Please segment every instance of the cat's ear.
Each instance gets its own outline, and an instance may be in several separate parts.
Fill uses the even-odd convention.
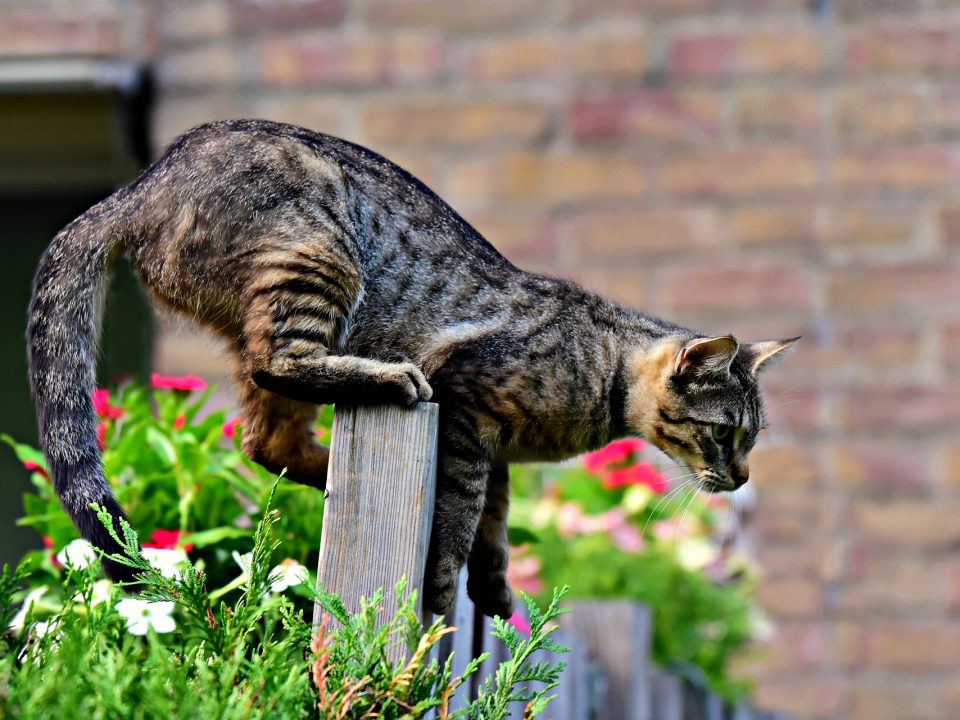
[[[682,345],[675,358],[674,370],[675,374],[696,376],[709,375],[728,375],[730,366],[736,356],[739,347],[737,341],[731,335],[713,338],[698,338],[688,341]]]
[[[785,352],[793,346],[801,337],[797,336],[792,339],[757,342],[744,345],[742,351],[751,373],[756,376],[762,371],[772,366],[785,356]]]

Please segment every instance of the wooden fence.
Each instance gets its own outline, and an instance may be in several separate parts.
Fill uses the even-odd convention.
[[[341,597],[349,610],[358,610],[360,598],[385,588],[385,614],[396,610],[390,590],[404,574],[411,587],[422,587],[435,495],[438,411],[435,404],[421,403],[412,410],[391,406],[338,408],[334,420],[318,573],[319,585]],[[545,717],[560,720],[775,720],[776,715],[754,711],[746,706],[729,708],[715,695],[678,676],[660,670],[650,663],[651,625],[649,609],[632,602],[595,600],[566,603],[571,613],[564,616],[555,640],[572,651],[556,659],[568,663]],[[491,673],[508,654],[505,646],[490,635],[491,621],[477,613],[467,597],[463,574],[455,607],[445,622],[459,631],[444,638],[439,651],[443,660],[453,653],[454,675],[461,674],[469,659],[487,651],[490,656],[480,669],[479,678]],[[477,682],[463,685],[451,709],[461,707],[477,695]],[[521,719],[524,709],[519,706],[511,715]]]

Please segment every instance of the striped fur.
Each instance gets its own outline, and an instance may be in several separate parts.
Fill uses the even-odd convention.
[[[732,339],[702,338],[692,331],[615,305],[571,283],[517,270],[430,189],[384,158],[348,142],[295,127],[260,121],[230,121],[201,126],[180,137],[139,179],[75,221],[55,238],[37,270],[28,328],[30,371],[43,443],[62,501],[87,539],[110,550],[112,544],[88,509],[91,502],[103,502],[120,516],[100,468],[91,398],[103,286],[112,257],[126,253],[156,303],[193,318],[228,341],[235,364],[246,451],[251,458],[298,481],[324,487],[328,450],[315,444],[310,430],[317,403],[412,403],[433,398],[441,407],[439,484],[426,593],[427,606],[440,613],[451,606],[459,567],[469,562],[469,593],[484,613],[509,615],[512,598],[505,581],[506,559],[507,466],[510,462],[562,459],[629,434],[642,435],[698,472],[710,489],[728,489],[744,479],[742,463],[763,418],[755,372],[790,343],[739,346]],[[727,452],[710,435],[714,423],[735,424],[741,444]],[[123,579],[122,568],[107,567],[110,576]]]

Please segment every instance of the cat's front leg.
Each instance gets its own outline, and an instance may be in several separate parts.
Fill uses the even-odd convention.
[[[513,593],[507,582],[507,572],[509,557],[507,518],[509,503],[509,476],[507,465],[498,465],[491,473],[487,489],[484,507],[468,561],[468,594],[480,612],[488,616],[510,617],[513,612]]]
[[[488,454],[474,435],[468,430],[469,424],[461,418],[446,417],[441,423],[438,454],[437,493],[430,548],[424,585],[425,606],[435,614],[446,614],[452,606],[457,592],[458,574],[470,554],[484,507],[487,486],[492,467]]]

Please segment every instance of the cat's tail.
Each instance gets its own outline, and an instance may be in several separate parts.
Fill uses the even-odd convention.
[[[110,264],[124,244],[123,202],[126,192],[120,191],[86,212],[57,234],[39,262],[28,312],[27,345],[30,384],[36,404],[40,441],[59,500],[86,541],[111,554],[120,548],[90,506],[95,503],[106,508],[116,520],[125,517],[104,477],[98,442],[98,420],[91,400],[95,385],[95,368]],[[130,567],[104,560],[105,571],[112,580],[123,581],[133,579]]]

